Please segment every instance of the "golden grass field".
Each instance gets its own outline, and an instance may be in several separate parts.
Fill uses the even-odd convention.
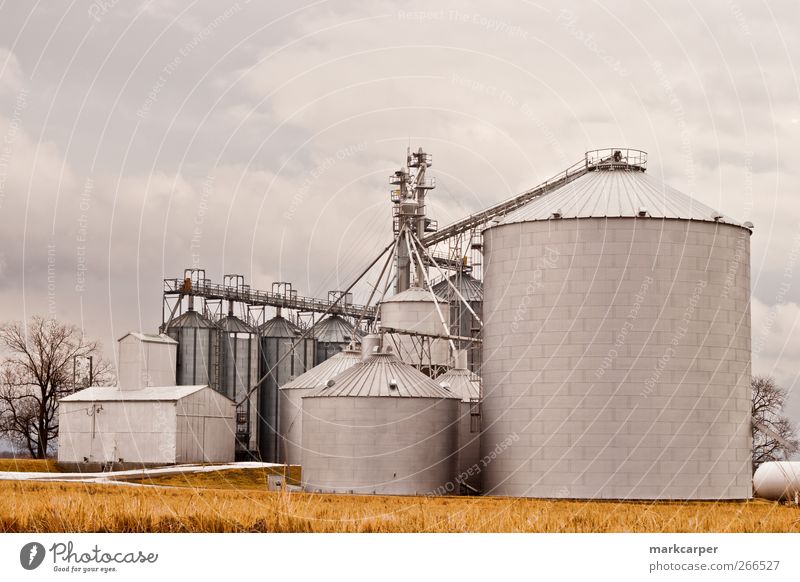
[[[760,500],[745,502],[616,502],[489,498],[366,496],[326,495],[264,491],[265,471],[249,469],[163,477],[146,482],[154,486],[0,481],[0,532],[446,532],[800,532],[800,509]]]
[[[10,458],[6,459],[0,459],[0,472],[58,472],[56,464],[53,460],[23,459]]]
[[[127,481],[141,484],[177,487],[207,488],[245,490],[257,490],[264,491],[267,486],[267,475],[284,475],[285,467],[265,467],[261,468],[238,469],[201,473],[191,473],[150,477]],[[299,484],[300,478],[300,467],[293,466],[288,468],[288,474],[284,476],[289,484]]]

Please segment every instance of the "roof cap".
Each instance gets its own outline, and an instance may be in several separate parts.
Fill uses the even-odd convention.
[[[392,353],[377,353],[354,365],[328,382],[328,386],[321,388],[305,397],[389,397],[454,399],[458,398],[448,390],[439,386],[436,382],[413,367],[403,362]]]

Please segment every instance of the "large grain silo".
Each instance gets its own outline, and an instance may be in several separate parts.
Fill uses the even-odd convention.
[[[337,315],[331,315],[314,325],[312,332],[316,342],[316,364],[320,364],[329,358],[345,349],[352,343],[360,340],[361,334],[354,332],[354,326],[342,317]]]
[[[376,353],[334,378],[329,386],[302,398],[303,483],[306,490],[361,493],[400,494],[457,493],[456,462],[458,399],[426,376],[391,354]]]
[[[259,327],[261,351],[259,378],[264,378],[259,386],[259,428],[258,432],[259,448],[262,460],[270,462],[279,462],[279,453],[278,449],[279,435],[277,428],[278,416],[278,388],[312,368],[314,364],[315,348],[315,341],[312,336],[301,339],[303,331],[279,314]]]
[[[496,495],[573,498],[694,499],[737,499],[751,496],[749,248],[750,229],[662,183],[645,172],[643,154],[633,163],[617,150],[608,158],[587,154],[588,173],[504,216],[483,232],[485,249],[482,438],[483,455],[492,457],[484,473],[484,492]]]
[[[280,454],[281,462],[288,464],[302,464],[302,403],[301,398],[315,390],[325,386],[328,381],[357,363],[361,362],[361,352],[356,350],[345,350],[337,353],[298,377],[279,388],[279,430],[281,437],[281,447]]]
[[[237,455],[244,458],[247,453],[257,450],[257,429],[258,409],[257,404],[258,390],[250,391],[259,378],[259,361],[258,357],[259,335],[256,330],[234,315],[232,311],[218,323],[221,330],[221,359],[222,375],[221,392],[237,403],[236,425]]]
[[[219,344],[219,329],[213,322],[190,307],[186,312],[171,321],[166,330],[166,334],[178,342],[177,355],[177,372],[176,379],[178,385],[208,385],[212,388],[219,391],[220,387]]]
[[[401,330],[413,333],[440,335],[449,334],[449,302],[442,297],[432,295],[430,291],[414,285],[408,289],[384,300],[380,305],[380,328],[388,330]],[[413,364],[434,377],[448,366],[451,357],[449,342],[444,339],[432,339],[425,336],[415,336],[404,334],[391,334],[386,336],[387,345],[392,346],[402,360]]]
[[[482,318],[483,292],[483,283],[466,272],[455,273],[433,285],[432,290],[439,296],[447,300],[450,306],[450,323],[451,333],[464,337],[480,337],[480,322],[475,316]],[[458,348],[467,350],[467,364],[470,371],[477,372],[480,367],[480,344],[476,342],[461,341],[455,340]],[[475,314],[474,316],[464,303],[461,298],[465,300]]]
[[[463,484],[464,493],[473,494],[481,490],[480,446],[481,419],[480,414],[480,377],[467,369],[467,350],[458,350],[455,357],[455,364],[452,369],[437,378],[435,382],[460,399],[458,425],[458,436],[457,471],[459,484]]]

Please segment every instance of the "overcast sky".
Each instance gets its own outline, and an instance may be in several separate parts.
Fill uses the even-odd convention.
[[[754,373],[774,375],[784,387],[795,389],[800,358],[800,263],[800,169],[796,161],[800,136],[800,13],[794,0],[767,2],[585,2],[554,5],[516,0],[501,2],[427,2],[285,1],[145,2],[97,0],[65,2],[0,1],[0,321],[47,313],[82,326],[111,351],[115,339],[134,328],[153,332],[160,322],[162,278],[181,276],[185,267],[202,266],[215,281],[225,273],[242,273],[254,287],[268,288],[273,281],[290,280],[301,294],[321,296],[346,284],[390,239],[389,174],[401,164],[408,144],[433,152],[436,186],[429,211],[442,224],[526,189],[580,159],[586,149],[622,145],[649,151],[649,172],[739,221],[753,221],[752,253]],[[800,393],[791,402],[794,418],[800,421]]]

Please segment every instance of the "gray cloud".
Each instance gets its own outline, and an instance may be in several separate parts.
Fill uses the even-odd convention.
[[[798,226],[795,198],[800,179],[791,162],[800,136],[800,94],[794,55],[800,54],[797,7],[790,1],[770,3],[768,8],[722,1],[699,6],[616,2],[587,5],[575,2],[556,8],[520,2],[488,6],[479,2],[434,2],[415,8],[400,2],[255,3],[240,2],[92,3],[0,10],[0,142],[8,137],[8,164],[0,166],[0,319],[19,318],[55,307],[62,318],[81,322],[109,347],[128,328],[153,329],[160,321],[160,282],[198,261],[217,280],[226,272],[243,272],[255,286],[267,287],[275,280],[291,280],[301,293],[318,294],[345,285],[389,238],[388,176],[402,161],[406,145],[422,145],[433,153],[438,186],[431,197],[431,210],[442,224],[516,193],[578,161],[586,149],[621,144],[650,151],[650,172],[737,219],[753,221],[752,262],[754,333],[777,300]],[[800,285],[792,285],[784,295],[782,325],[768,330],[768,347],[754,362],[755,372],[774,372],[791,389],[800,354],[792,348]]]

